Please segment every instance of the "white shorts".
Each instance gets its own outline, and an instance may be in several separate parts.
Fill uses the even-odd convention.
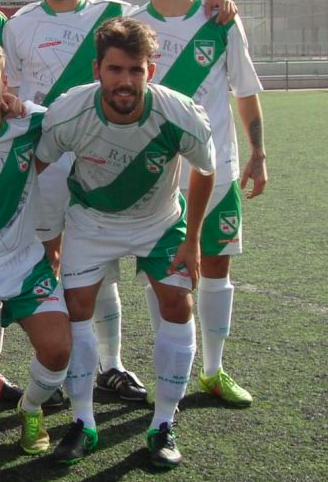
[[[175,275],[167,276],[167,270],[179,246],[185,237],[185,225],[184,212],[175,212],[159,223],[154,223],[140,228],[136,223],[127,225],[115,219],[105,227],[96,225],[85,210],[77,205],[68,208],[66,219],[66,226],[63,244],[61,265],[62,269],[62,281],[65,289],[94,285],[106,276],[108,281],[115,282],[119,276],[118,259],[128,255],[133,255],[137,257],[137,270],[150,275],[162,283],[191,288],[190,277],[183,266]]]
[[[0,267],[0,299],[3,305],[1,312],[1,326],[5,327],[13,322],[25,317],[44,312],[57,311],[67,313],[67,310],[63,295],[62,287],[58,283],[45,256],[43,246],[39,241],[26,248],[6,264]]]

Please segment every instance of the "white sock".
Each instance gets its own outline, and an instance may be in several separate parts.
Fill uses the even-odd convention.
[[[156,334],[159,328],[161,321],[161,315],[160,313],[158,300],[156,295],[155,292],[150,284],[148,284],[145,291],[146,300],[149,314],[151,323],[155,334]]]
[[[179,402],[184,396],[191,371],[192,364],[196,349],[196,335],[194,317],[192,317],[188,323],[182,324],[172,323],[167,321],[162,318],[160,326],[155,337],[154,357],[156,378],[155,391],[155,413],[150,428],[159,428],[161,423],[166,422],[170,425],[173,421],[176,409]]]
[[[35,413],[39,411],[42,403],[49,399],[54,392],[65,380],[67,372],[67,366],[65,369],[58,371],[52,371],[45,367],[37,360],[36,355],[32,359],[30,367],[30,376],[27,387],[24,393],[22,401],[22,409],[29,413]]]
[[[92,319],[80,322],[71,322],[72,340],[72,349],[70,362],[65,383],[66,392],[70,398],[75,421],[80,418],[84,423],[85,427],[92,428],[96,426],[93,414],[93,386],[95,373],[98,365],[98,359],[97,340],[92,325]]]
[[[99,290],[96,302],[93,321],[98,341],[99,347],[100,364],[102,372],[115,368],[121,371],[125,371],[121,358],[121,303],[116,283],[108,285],[103,283]]]
[[[219,368],[222,369],[222,358],[224,343],[230,332],[234,288],[228,277],[224,278],[213,279],[201,277],[199,282],[198,295],[198,311],[201,327],[202,335],[203,357],[203,365],[204,372],[207,377],[213,376]]]

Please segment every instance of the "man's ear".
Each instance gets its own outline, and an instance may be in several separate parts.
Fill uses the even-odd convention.
[[[150,82],[152,79],[154,75],[156,67],[156,64],[154,63],[150,63],[148,66],[148,73],[147,82]]]
[[[99,67],[98,62],[99,61],[95,60],[93,62],[93,71],[95,80],[99,80]]]

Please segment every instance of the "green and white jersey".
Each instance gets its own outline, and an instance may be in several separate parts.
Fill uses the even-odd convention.
[[[213,19],[208,20],[205,16],[201,0],[196,0],[186,15],[182,17],[162,17],[149,3],[141,8],[134,16],[139,20],[148,24],[157,32],[160,47],[155,59],[156,69],[153,81],[169,87],[192,97],[196,103],[200,103],[205,109],[210,119],[217,156],[217,169],[216,184],[223,184],[239,178],[239,168],[238,151],[235,127],[229,100],[229,87],[236,97],[246,97],[260,92],[262,88],[249,55],[247,40],[239,17],[227,25],[216,25]],[[183,188],[187,187],[187,170],[183,169],[181,184]]]
[[[3,44],[2,35],[3,37],[3,28],[6,22],[7,22],[7,18],[1,11],[0,14],[0,46],[4,45]]]
[[[38,104],[48,105],[59,95],[75,85],[93,82],[92,61],[95,57],[94,30],[105,20],[112,17],[131,14],[136,9],[126,2],[103,0],[80,0],[75,10],[62,13],[55,13],[45,1],[29,4],[18,10],[16,14],[8,20],[3,32],[3,39],[6,56],[6,70],[9,87],[19,87],[19,97],[24,100],[31,100]]]
[[[144,111],[139,121],[132,124],[124,125],[113,124],[107,121],[102,108],[100,84],[98,82],[85,86],[79,86],[64,94],[51,105],[45,117],[42,136],[37,151],[37,157],[44,162],[51,162],[59,158],[64,151],[73,151],[77,157],[68,181],[72,203],[78,204],[86,208],[99,225],[106,225],[106,219],[120,219],[125,222],[158,220],[177,210],[178,185],[180,169],[179,153],[185,156],[194,168],[205,174],[209,174],[215,171],[215,152],[208,118],[203,108],[197,105],[189,98],[162,86],[149,85],[145,97]]]
[[[35,230],[39,201],[36,175],[34,163],[34,155],[36,146],[41,135],[42,120],[46,109],[26,101],[27,115],[23,118],[12,119],[2,122],[0,132],[0,266],[5,264],[14,256],[35,241]]]

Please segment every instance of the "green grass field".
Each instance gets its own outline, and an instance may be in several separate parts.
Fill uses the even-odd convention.
[[[255,400],[251,409],[238,410],[225,407],[198,389],[197,375],[201,365],[201,349],[200,342],[187,395],[181,404],[181,411],[177,418],[179,447],[184,457],[184,465],[172,472],[158,472],[150,466],[145,445],[145,432],[152,416],[151,409],[146,405],[122,402],[95,392],[95,408],[100,438],[99,448],[81,463],[67,470],[51,464],[49,457],[30,457],[22,454],[18,444],[19,424],[14,410],[0,405],[0,482],[34,481],[43,482],[145,482],[149,481],[178,482],[325,482],[328,471],[328,374],[327,370],[328,326],[327,276],[328,260],[327,137],[328,91],[314,92],[269,92],[261,95],[266,127],[266,140],[270,181],[263,196],[244,203],[244,255],[234,259],[232,275],[235,286],[235,307],[232,334],[225,347],[224,367],[238,382],[250,390]],[[126,367],[133,369],[146,384],[153,381],[152,356],[153,340],[143,297],[143,289],[134,280],[134,263],[128,258],[122,262],[122,281],[120,288],[124,308],[123,329],[123,357]],[[31,352],[25,334],[16,326],[7,330],[0,371],[23,386],[26,381]],[[59,441],[71,420],[69,410],[48,413],[46,419],[53,445]],[[240,134],[242,163],[247,159],[247,144]]]

